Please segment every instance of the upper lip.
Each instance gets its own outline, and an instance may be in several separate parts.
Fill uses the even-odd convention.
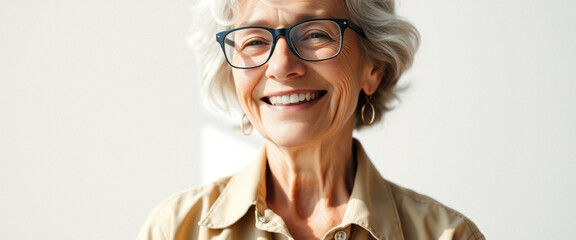
[[[280,96],[296,94],[307,93],[312,93],[321,92],[324,90],[291,90],[289,91],[283,91],[273,92],[265,95],[262,99],[271,97],[276,96]]]

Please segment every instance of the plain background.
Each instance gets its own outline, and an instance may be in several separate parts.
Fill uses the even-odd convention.
[[[241,116],[216,114],[208,108],[201,92],[194,61],[186,41],[191,23],[190,0],[112,0],[90,1],[58,0],[1,0],[0,5],[0,239],[133,239],[150,211],[165,198],[179,191],[197,186],[237,171],[252,159],[262,140],[255,134],[245,138],[237,127]],[[400,13],[412,21],[421,32],[423,41],[413,68],[402,78],[401,85],[409,85],[398,108],[385,117],[385,122],[356,134],[385,178],[430,196],[464,213],[474,221],[489,239],[571,239],[576,221],[576,71],[576,2],[569,0],[526,1],[516,0],[403,0],[399,5]]]

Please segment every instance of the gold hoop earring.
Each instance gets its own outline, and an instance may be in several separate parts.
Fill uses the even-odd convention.
[[[248,133],[246,133],[244,126],[244,119],[247,117],[246,114],[243,114],[241,121],[241,125],[240,125],[242,133],[246,136],[248,136],[252,133],[253,129],[253,128],[252,124]],[[249,123],[249,120],[248,121]]]
[[[362,108],[361,109],[361,119],[364,125],[368,126],[373,124],[375,117],[375,109],[373,105],[370,101],[370,99],[373,97],[370,95],[366,95],[366,101]],[[368,104],[371,109],[371,113],[372,112],[370,121],[368,122],[366,122],[364,114],[365,110],[365,109]]]

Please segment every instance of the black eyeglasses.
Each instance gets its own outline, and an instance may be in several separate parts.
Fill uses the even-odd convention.
[[[271,56],[279,36],[285,37],[292,52],[302,60],[311,61],[321,61],[330,59],[335,57],[340,53],[345,29],[350,28],[361,36],[366,37],[363,30],[357,25],[346,19],[311,19],[294,24],[286,28],[276,29],[255,26],[251,27],[242,27],[220,32],[216,34],[216,40],[220,45],[225,55],[227,61],[232,67],[242,69],[256,68],[263,65],[269,60]]]

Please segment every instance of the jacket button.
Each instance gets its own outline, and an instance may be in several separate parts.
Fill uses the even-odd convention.
[[[344,231],[339,231],[334,235],[334,239],[337,240],[345,240],[347,236],[346,232]]]

